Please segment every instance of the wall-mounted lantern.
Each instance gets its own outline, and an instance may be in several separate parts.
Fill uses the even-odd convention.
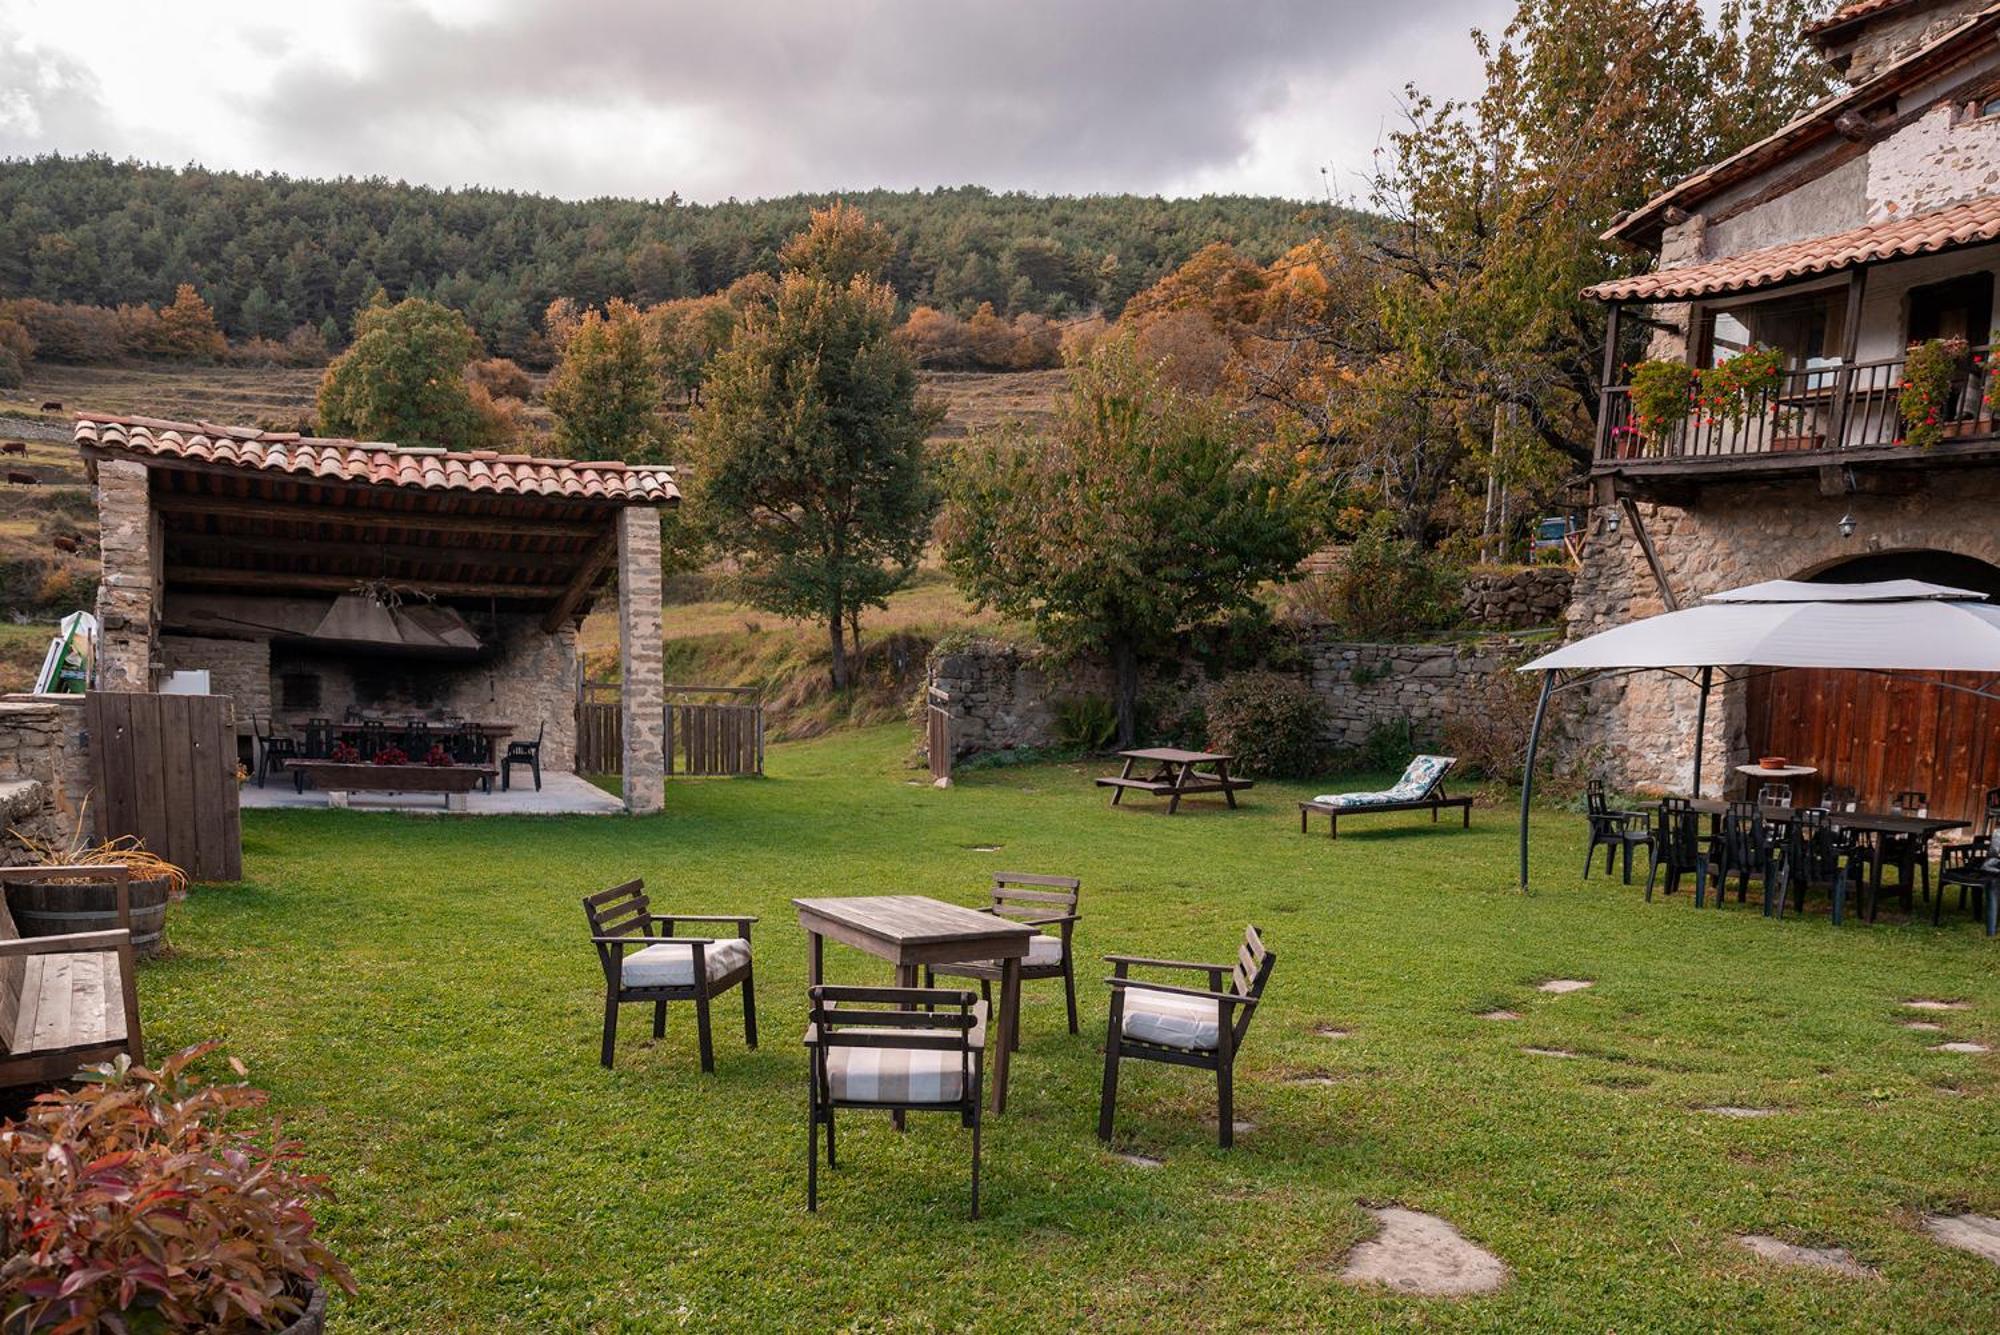
[[[1845,513],[1836,523],[1840,534],[1843,538],[1850,538],[1854,535],[1857,525],[1851,513]]]

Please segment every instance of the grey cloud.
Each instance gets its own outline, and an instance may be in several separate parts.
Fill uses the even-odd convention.
[[[97,80],[90,70],[66,54],[39,49],[22,33],[0,23],[0,68],[6,71],[0,83],[0,156],[30,155],[56,150],[74,153],[105,148],[114,136],[104,109]]]
[[[931,0],[792,0],[721,5],[635,0],[579,0],[563,5],[523,3],[461,28],[409,9],[375,20],[358,74],[329,69],[296,52],[252,119],[275,166],[515,184],[573,194],[681,192],[702,197],[874,185],[922,186],[968,182],[1043,190],[1151,190],[1242,156],[1257,116],[1278,107],[1286,89],[1361,75],[1384,92],[1425,73],[1396,58],[1398,35],[1416,27],[1462,29],[1493,14],[1493,0],[1451,0],[1425,5],[1285,0],[1227,5],[1186,0],[1037,0],[973,5]],[[727,126],[724,143],[702,147],[702,181],[678,182],[605,144],[563,149],[563,118],[612,105],[697,111]],[[509,142],[506,111],[531,113],[553,129],[545,143]],[[1316,163],[1300,163],[1301,190],[1315,177]]]

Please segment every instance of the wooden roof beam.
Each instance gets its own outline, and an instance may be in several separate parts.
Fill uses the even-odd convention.
[[[168,515],[190,515],[296,524],[326,524],[368,529],[399,528],[416,530],[538,537],[593,538],[603,531],[603,521],[549,520],[388,510],[208,496],[202,494],[155,491],[151,498],[154,511]]]
[[[536,601],[560,598],[568,586],[559,584],[512,584],[494,581],[447,581],[412,579],[373,581],[359,575],[318,575],[282,572],[213,569],[170,564],[164,573],[167,585],[230,588],[242,593],[245,580],[256,581],[255,593],[279,590],[341,593],[351,591],[363,583],[378,582],[440,597],[486,597]]]
[[[359,539],[310,539],[188,533],[169,529],[166,540],[169,554],[254,558],[278,556],[411,562],[445,566],[492,566],[564,577],[590,557],[592,549],[569,552],[527,552],[491,547],[440,546]],[[196,558],[182,563],[191,566],[213,564]]]
[[[599,581],[616,550],[616,528],[607,524],[599,540],[587,552],[585,559],[555,604],[543,618],[541,628],[545,634],[555,634],[564,621],[573,616]]]

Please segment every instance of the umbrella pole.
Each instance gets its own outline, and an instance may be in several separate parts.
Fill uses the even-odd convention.
[[[1692,794],[1695,799],[1701,798],[1703,767],[1703,757],[1705,726],[1712,684],[1712,666],[1701,667],[1699,683],[1699,699],[1693,761]]]
[[[1519,888],[1524,892],[1528,889],[1529,817],[1538,747],[1549,698],[1555,683],[1556,672],[1548,671],[1544,675],[1528,743],[1522,786],[1519,838]]]

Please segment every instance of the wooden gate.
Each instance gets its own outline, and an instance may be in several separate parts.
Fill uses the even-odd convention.
[[[764,721],[761,703],[752,688],[668,686],[666,712],[666,773],[695,776],[762,775],[764,754]],[[731,697],[723,702],[672,698],[691,695]]]
[[[950,698],[948,693],[931,686],[927,691],[926,721],[926,750],[932,782],[948,783],[951,778],[953,755],[952,717],[949,708]]]
[[[236,739],[231,701],[227,697],[169,694],[89,692],[85,705],[98,831],[105,839],[136,835],[147,850],[178,865],[196,881],[239,881],[242,874]]]
[[[1978,821],[1987,788],[2000,786],[2000,702],[1904,675],[1837,670],[1793,669],[1752,677],[1746,699],[1750,757],[1777,755],[1819,768],[1818,783],[1853,787],[1863,808],[1885,809],[1900,790],[1925,791],[1931,814]],[[1973,674],[1939,674],[1939,679],[1970,687],[1993,687],[1993,679]]]
[[[614,774],[622,772],[622,710],[619,704],[591,700],[579,702],[576,707],[576,772],[580,774]]]

